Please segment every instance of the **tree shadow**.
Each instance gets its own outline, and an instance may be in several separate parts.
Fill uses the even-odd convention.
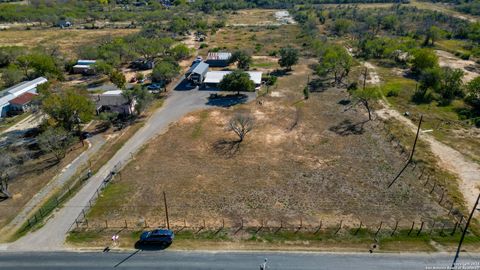
[[[341,136],[358,135],[360,135],[364,133],[364,124],[368,122],[368,121],[369,120],[356,123],[352,123],[351,120],[347,119],[338,124],[338,125],[330,127],[329,130]]]
[[[219,140],[213,144],[213,148],[216,153],[222,156],[229,158],[233,157],[239,150],[241,141],[237,140],[230,140],[223,139]]]
[[[345,106],[351,104],[351,100],[345,99],[343,99],[339,101],[338,104]]]
[[[271,76],[280,77],[286,76],[290,74],[291,72],[291,70],[281,69],[277,69],[270,73]]]
[[[206,104],[211,106],[224,107],[230,107],[235,105],[242,104],[246,103],[248,100],[248,96],[244,94],[235,94],[225,95],[211,94]]]
[[[310,89],[310,92],[323,92],[325,91],[332,86],[331,82],[329,82],[324,79],[317,78],[312,80],[311,80],[308,85]]]

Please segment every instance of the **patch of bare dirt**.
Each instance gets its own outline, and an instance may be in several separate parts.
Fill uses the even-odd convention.
[[[464,76],[463,81],[466,83],[470,81],[479,76],[479,72],[475,71],[479,69],[479,65],[475,62],[471,60],[463,60],[448,52],[440,50],[435,50],[435,51],[439,58],[439,62],[440,66],[445,67],[450,67],[456,69],[461,69],[465,73]]]

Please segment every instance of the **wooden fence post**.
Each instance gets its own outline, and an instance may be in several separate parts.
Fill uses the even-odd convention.
[[[422,230],[424,225],[424,221],[422,221],[421,224],[419,231],[417,232],[417,236],[419,236]]]
[[[391,236],[393,236],[396,231],[397,230],[399,221],[397,219],[393,232],[392,230]]]
[[[441,196],[440,201],[439,199],[439,204],[441,204],[443,200],[445,192],[445,189],[441,189],[443,190]]]
[[[316,234],[321,230],[322,226],[322,220],[320,220],[319,226],[315,233]]]
[[[88,228],[89,227],[88,223],[88,219],[85,218],[86,227]]]
[[[451,235],[452,237],[455,233],[458,225],[458,221],[457,221],[454,226],[453,231],[452,231]]]
[[[356,230],[354,234],[357,235],[358,233],[361,229],[363,223],[361,222],[363,221],[361,221],[359,226],[357,230]]]
[[[415,222],[412,222],[412,226],[409,232],[408,231],[408,236],[410,236],[410,235],[413,230]]]
[[[105,223],[105,228],[108,228],[108,220],[106,218]]]
[[[341,220],[339,227],[334,234],[335,236],[341,229],[343,224],[343,220]]]
[[[435,227],[436,222],[434,219],[433,224],[430,231],[429,235],[432,235],[433,232]]]
[[[381,229],[383,224],[383,221],[381,221],[381,222],[378,229],[377,230],[375,234],[375,236],[377,236]]]
[[[125,222],[125,228],[128,228],[128,224],[126,219],[124,220]]]

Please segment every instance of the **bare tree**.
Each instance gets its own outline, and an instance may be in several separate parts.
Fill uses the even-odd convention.
[[[240,114],[235,114],[231,119],[228,126],[229,130],[233,131],[239,138],[238,142],[242,142],[243,141],[245,136],[253,129],[254,125],[254,120],[252,116],[248,114],[244,113],[238,113]]]
[[[8,190],[9,172],[10,171],[11,171],[14,164],[13,160],[10,154],[5,151],[1,151],[0,154],[0,198],[8,198],[12,197]]]
[[[51,128],[48,129],[37,137],[38,144],[40,148],[46,153],[52,153],[55,157],[57,162],[60,162],[61,159],[64,158],[66,154],[69,147],[75,142],[75,138],[67,131],[62,128]]]

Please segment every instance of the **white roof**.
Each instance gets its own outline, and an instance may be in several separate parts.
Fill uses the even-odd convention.
[[[10,94],[16,97],[21,95],[36,88],[39,85],[47,82],[48,80],[42,76],[31,81],[26,81],[6,89],[2,91],[3,95],[0,95],[1,96],[6,96]]]
[[[121,90],[112,90],[104,92],[100,95],[104,95],[105,97],[105,95],[114,96],[122,95],[123,91]]]
[[[79,63],[86,65],[88,64],[92,64],[96,63],[96,60],[88,60],[80,59],[76,62]]]
[[[220,83],[224,76],[231,73],[233,71],[211,71],[207,72],[206,77],[204,81],[204,83]],[[250,75],[250,79],[257,85],[261,84],[262,74],[262,72],[248,71],[247,73]]]
[[[93,67],[91,65],[87,65],[77,64],[78,65],[74,65],[73,68],[80,68],[89,69]]]
[[[9,104],[10,100],[12,100],[16,97],[15,96],[11,94],[8,94],[2,97],[0,97],[0,108],[5,106]]]

